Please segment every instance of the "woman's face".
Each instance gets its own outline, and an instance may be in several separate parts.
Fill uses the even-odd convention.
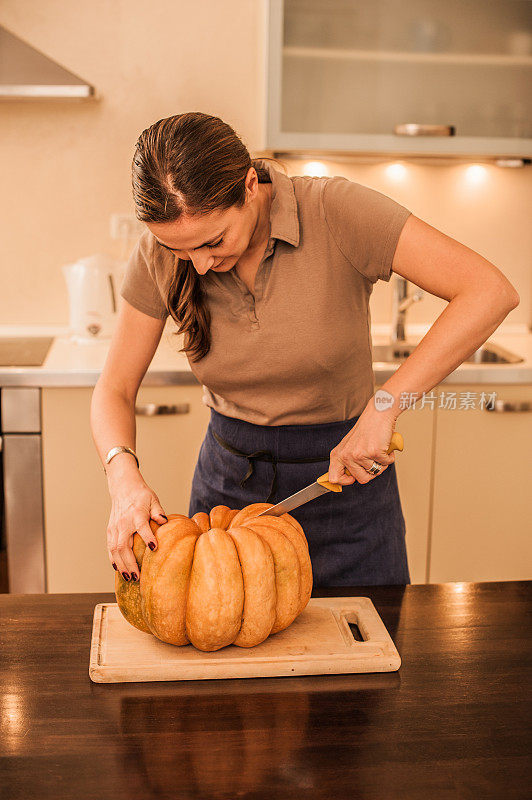
[[[181,259],[191,261],[198,274],[203,275],[210,269],[216,272],[225,272],[230,270],[249,247],[254,245],[253,239],[258,227],[259,213],[264,196],[265,184],[259,185],[255,168],[250,168],[246,180],[246,197],[244,205],[240,207],[234,206],[224,210],[217,210],[201,216],[182,216],[179,220],[165,223],[145,223],[160,245],[170,250]]]

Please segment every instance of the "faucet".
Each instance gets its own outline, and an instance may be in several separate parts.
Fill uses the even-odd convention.
[[[423,299],[425,293],[424,290],[418,288],[413,294],[408,295],[408,285],[409,283],[407,279],[395,273],[394,278],[393,295],[391,341],[393,343],[406,341],[405,334],[406,310],[414,303]]]

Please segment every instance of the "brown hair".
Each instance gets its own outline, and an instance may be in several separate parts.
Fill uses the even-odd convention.
[[[177,220],[184,213],[191,215],[208,213],[216,209],[226,209],[233,205],[242,206],[245,200],[245,179],[250,167],[254,166],[260,182],[270,182],[269,172],[251,158],[247,149],[233,129],[219,118],[198,112],[189,112],[162,119],[143,131],[137,141],[132,163],[132,185],[137,219],[146,222],[169,222]],[[179,352],[185,352],[195,362],[201,360],[211,350],[210,317],[201,284],[201,279],[191,262],[178,258],[165,301],[168,311],[179,327],[176,335],[184,334],[185,345]]]

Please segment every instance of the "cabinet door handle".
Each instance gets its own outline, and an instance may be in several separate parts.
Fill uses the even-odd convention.
[[[511,413],[532,412],[532,402],[528,401],[519,401],[515,402],[511,401],[496,400],[493,406],[485,405],[485,410],[489,412],[502,413]]]
[[[135,408],[135,414],[141,416],[156,416],[169,415],[186,414],[190,412],[190,404],[186,403],[174,405],[161,405],[154,403],[146,403],[148,404],[136,405]]]
[[[406,123],[402,124],[394,125],[394,134],[402,136],[455,136],[455,126],[449,125],[423,124],[411,123]]]

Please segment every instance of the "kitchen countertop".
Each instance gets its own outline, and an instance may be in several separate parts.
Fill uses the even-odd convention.
[[[313,596],[370,596],[402,656],[402,667],[395,673],[109,684],[92,684],[88,671],[93,614],[96,603],[115,601],[114,594],[0,595],[0,698],[3,730],[0,747],[1,786],[6,798],[129,800],[134,798],[197,798],[203,800],[267,799],[364,800],[476,800],[528,798],[532,779],[530,755],[530,614],[532,610],[532,582],[464,583],[378,587],[346,587],[313,591]]]
[[[28,335],[55,335],[54,340],[43,365],[39,367],[0,367],[0,386],[28,386],[45,387],[62,386],[83,387],[95,385],[103,367],[110,343],[102,339],[81,344],[71,341],[65,328],[50,328],[0,326],[0,336]],[[523,361],[516,364],[462,364],[441,382],[441,384],[483,384],[532,383],[532,334],[525,325],[513,325],[506,328],[502,325],[488,340],[522,357]],[[173,335],[177,326],[171,321],[165,327],[161,341],[142,383],[143,386],[198,384],[184,354],[178,352],[182,345],[182,337]],[[374,362],[373,367],[376,383],[384,383],[400,365]],[[389,343],[389,325],[372,325],[372,344]],[[422,339],[430,326],[412,325],[407,330],[407,340],[416,343]]]

